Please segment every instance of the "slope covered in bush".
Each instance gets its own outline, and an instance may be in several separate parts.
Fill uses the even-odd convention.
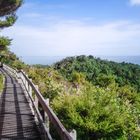
[[[116,83],[120,84],[119,85],[119,86],[130,85],[137,89],[139,92],[140,90],[140,65],[137,65],[129,63],[129,64],[124,62],[122,63],[118,63],[110,61],[104,60],[99,59],[101,58],[95,58],[92,56],[86,56],[82,55],[82,56],[73,57],[69,57],[55,64],[54,67],[57,70],[64,76],[68,79],[71,80],[73,73],[78,72],[82,73],[86,76],[86,80],[87,80],[93,83],[94,85],[107,86],[108,83],[111,82],[112,78],[114,78]]]
[[[76,129],[78,134],[78,140],[91,140],[95,139],[108,140],[115,140],[140,139],[140,120],[139,116],[140,112],[140,99],[139,88],[140,90],[139,82],[140,66],[131,64],[110,62],[98,59],[96,59],[91,56],[86,57],[84,56],[75,57],[67,58],[57,63],[51,67],[31,67],[27,69],[30,76],[36,84],[38,84],[40,89],[42,93],[45,98],[50,98],[50,104],[64,125],[68,129]]]

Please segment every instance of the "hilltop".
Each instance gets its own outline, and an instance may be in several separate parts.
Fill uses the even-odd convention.
[[[126,62],[121,63],[113,62],[114,61],[101,60],[100,58],[96,58],[92,56],[86,56],[82,55],[82,56],[73,57],[69,57],[61,61],[56,63],[54,66],[54,68],[60,72],[63,76],[69,80],[72,78],[73,74],[78,73],[85,75],[86,80],[94,84],[95,85],[103,86],[107,86],[111,80],[111,79],[113,80],[114,79],[116,83],[118,83],[120,87],[126,85],[130,85],[137,89],[137,91],[140,91],[140,65],[133,64],[129,63],[124,63]]]

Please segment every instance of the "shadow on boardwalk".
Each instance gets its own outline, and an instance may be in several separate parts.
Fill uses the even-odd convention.
[[[36,140],[40,140],[40,136],[39,132],[37,128],[38,128],[35,122],[34,117],[29,106],[29,104],[24,94],[24,92],[20,84],[12,77],[5,71],[2,69],[0,69],[1,71],[5,76],[5,87],[2,94],[0,98],[0,139],[3,140]]]

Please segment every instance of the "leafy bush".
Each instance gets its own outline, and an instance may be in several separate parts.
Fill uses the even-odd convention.
[[[19,70],[23,69],[25,66],[25,64],[19,60],[16,59],[16,60],[11,63],[12,67],[13,67]]]
[[[115,85],[113,90],[110,89],[110,90],[98,88],[91,85],[89,85],[82,91],[81,95],[71,95],[65,94],[58,97],[53,100],[53,107],[61,120],[65,125],[68,128],[74,128],[77,130],[78,134],[78,139],[81,140],[85,140],[100,139],[105,140],[120,139],[124,140],[131,139],[138,139],[140,138],[138,122],[139,119],[140,107],[136,107],[139,103],[140,99],[139,95],[126,89],[126,87],[120,89]],[[125,94],[126,96],[124,99],[120,94]],[[133,97],[133,103],[132,105],[131,101]],[[130,98],[129,99],[130,94],[132,98]]]
[[[4,50],[8,48],[5,48],[11,44],[11,39],[4,37],[0,37],[0,50]]]

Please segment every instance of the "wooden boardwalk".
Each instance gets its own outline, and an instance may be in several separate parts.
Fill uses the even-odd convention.
[[[2,94],[0,96],[0,140],[40,140],[41,138],[41,136],[38,130],[38,126],[35,122],[34,115],[33,115],[29,106],[29,102],[27,100],[25,96],[24,91],[20,84],[16,81],[16,79],[12,77],[12,76],[2,69],[0,69],[1,71],[5,76],[5,87]]]

